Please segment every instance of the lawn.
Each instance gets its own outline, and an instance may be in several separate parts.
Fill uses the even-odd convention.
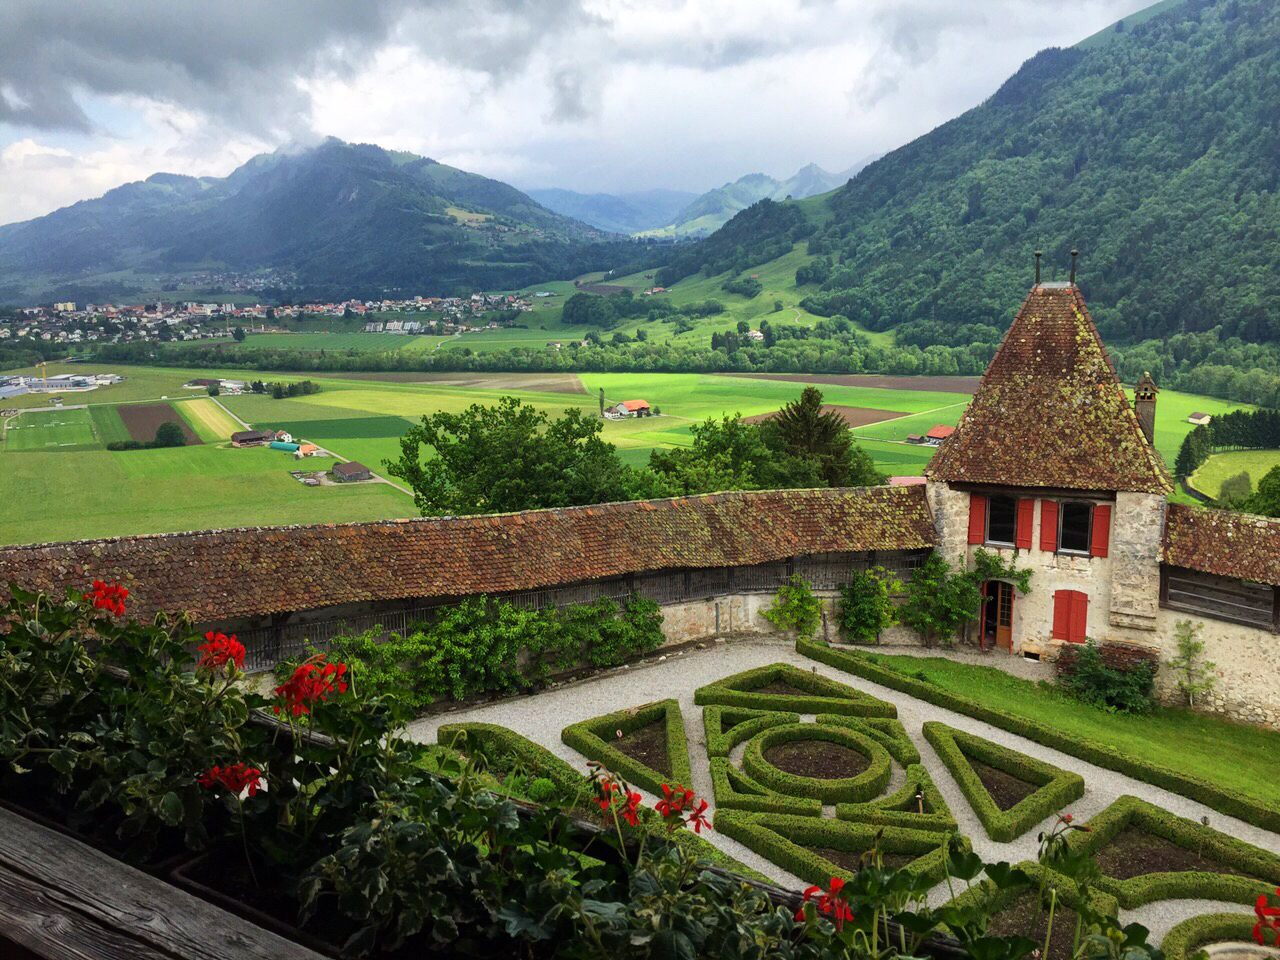
[[[4,436],[4,450],[8,452],[27,451],[58,452],[70,452],[76,450],[97,449],[100,445],[94,427],[93,419],[87,409],[78,408],[34,412],[23,414],[9,420]]]
[[[127,441],[132,439],[115,405],[109,404],[97,404],[88,408],[100,441],[104,444]]]
[[[377,483],[306,488],[289,474],[295,462],[285,453],[264,448],[237,449],[205,445],[192,447],[118,452],[0,454],[4,496],[0,498],[0,543],[25,543],[240,526],[349,522],[416,516],[411,498],[387,484]]]
[[[1258,482],[1272,469],[1280,465],[1280,450],[1247,450],[1223,453],[1212,456],[1190,476],[1191,485],[1200,492],[1212,497],[1217,497],[1223,481],[1242,472],[1247,472],[1250,478],[1252,489],[1256,490]]]
[[[1040,685],[1010,675],[994,667],[979,667],[943,659],[871,654],[872,660],[919,679],[921,674],[942,689],[983,702],[998,704],[1001,710],[1140,757],[1152,763],[1202,779],[1274,807],[1280,807],[1280,784],[1264,774],[1280,755],[1280,733],[1178,709],[1160,708],[1150,715],[1136,716],[1106,712],[1086,705]]]
[[[210,397],[189,400],[175,404],[174,408],[191,426],[205,443],[215,443],[230,440],[231,435],[243,428],[217,401]]]

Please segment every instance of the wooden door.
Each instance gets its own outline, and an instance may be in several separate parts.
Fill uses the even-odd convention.
[[[997,614],[996,631],[996,644],[1008,653],[1012,653],[1012,616],[1014,588],[1012,584],[997,580],[993,585],[996,589],[996,608]]]

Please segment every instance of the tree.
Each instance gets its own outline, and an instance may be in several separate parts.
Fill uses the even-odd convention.
[[[1176,623],[1177,656],[1170,659],[1168,665],[1175,676],[1178,689],[1186,696],[1188,706],[1194,707],[1196,697],[1210,692],[1216,683],[1216,663],[1200,660],[1206,644],[1197,636],[1204,625],[1200,623],[1193,624],[1190,620],[1181,620]]]
[[[240,326],[236,326],[233,330],[233,339],[238,342],[243,342],[246,338],[247,335],[245,330]]]
[[[283,399],[286,394],[285,388],[282,383],[277,382],[270,385],[270,392],[273,399]]]
[[[207,389],[208,396],[215,397],[220,394],[220,386],[216,385],[210,385]]]
[[[816,388],[811,386],[804,389],[799,399],[785,405],[779,413],[768,420],[762,430],[766,444],[773,450],[807,462],[827,487],[873,485],[883,481],[883,475],[876,471],[871,457],[854,444],[851,432],[842,416],[837,411],[824,411],[823,394]]]
[[[1266,516],[1280,516],[1280,466],[1272,468],[1259,480],[1255,494],[1247,501],[1248,511]]]
[[[185,446],[186,442],[184,431],[178,423],[171,421],[165,421],[158,426],[152,446],[160,448]]]
[[[417,506],[424,516],[458,515],[549,508],[627,500],[639,480],[618,456],[614,447],[600,439],[603,423],[572,408],[556,420],[513,397],[504,397],[494,406],[473,405],[461,413],[439,413],[425,417],[401,438],[401,458],[385,461],[389,474],[406,482],[413,490]]]

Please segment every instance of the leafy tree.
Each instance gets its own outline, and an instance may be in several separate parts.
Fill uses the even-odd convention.
[[[209,396],[214,397],[220,395],[220,386],[216,385],[211,385],[207,388],[207,392]]]
[[[184,431],[178,423],[170,421],[165,421],[158,426],[152,446],[160,448],[185,446],[186,442]]]
[[[881,632],[898,623],[898,611],[894,599],[904,591],[901,582],[883,567],[875,567],[866,571],[854,571],[849,583],[839,588],[840,599],[838,607],[839,622],[847,637],[854,643],[869,644],[878,643]]]
[[[246,338],[247,334],[243,327],[237,325],[233,330],[233,339],[238,342],[243,342]]]
[[[979,548],[974,554],[975,570],[953,573],[951,566],[937,551],[932,551],[907,584],[904,603],[899,611],[900,622],[916,631],[930,647],[940,638],[950,645],[959,629],[978,617],[983,599],[982,583],[992,580],[1010,580],[1022,594],[1028,593],[1032,570],[1018,569],[1012,561],[1002,561],[999,556]]]
[[[443,412],[427,416],[401,438],[401,459],[385,462],[390,474],[406,482],[414,492],[416,505],[425,516],[476,514],[592,504],[627,499],[637,480],[619,458],[614,447],[599,438],[604,423],[573,408],[556,420],[513,397],[502,397],[495,406],[473,405],[461,413]]]
[[[1246,503],[1247,511],[1265,516],[1280,517],[1280,465],[1270,469],[1258,483],[1256,492]]]
[[[1196,697],[1211,692],[1216,682],[1215,663],[1200,660],[1205,648],[1205,642],[1197,637],[1204,624],[1198,623],[1194,624],[1189,620],[1179,620],[1176,625],[1177,655],[1168,661],[1168,667],[1175,675],[1178,689],[1187,699],[1188,706],[1194,707]]]

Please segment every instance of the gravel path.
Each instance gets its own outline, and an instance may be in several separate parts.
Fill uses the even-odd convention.
[[[920,751],[923,763],[949,805],[961,832],[971,839],[975,852],[989,862],[1036,859],[1038,833],[1056,820],[1053,816],[1008,844],[990,840],[950,774],[921,733],[924,721],[940,721],[1084,776],[1086,794],[1069,808],[1080,822],[1095,816],[1124,794],[1137,796],[1180,816],[1198,820],[1207,815],[1213,828],[1270,851],[1280,852],[1280,835],[1225,815],[1192,800],[1113,771],[1096,766],[982,722],[924,702],[803,657],[781,640],[749,640],[715,643],[634,666],[614,670],[538,694],[424,718],[411,725],[409,732],[414,739],[434,743],[436,727],[448,722],[488,722],[512,728],[585,772],[586,758],[560,742],[561,729],[573,723],[646,702],[674,697],[682,709],[693,774],[693,788],[710,802],[712,795],[701,710],[693,701],[695,689],[741,671],[778,662],[791,663],[896,704],[900,720]],[[1119,913],[1122,923],[1139,921],[1161,939],[1173,925],[1189,917],[1212,912],[1252,913],[1249,906],[1206,900],[1170,900]],[[799,888],[807,885],[732,839],[714,832],[704,835],[720,849],[782,885]],[[945,883],[931,891],[931,904],[947,900]],[[993,657],[969,654],[987,665],[998,665]],[[1016,661],[1037,668],[1045,666],[1031,661]]]

